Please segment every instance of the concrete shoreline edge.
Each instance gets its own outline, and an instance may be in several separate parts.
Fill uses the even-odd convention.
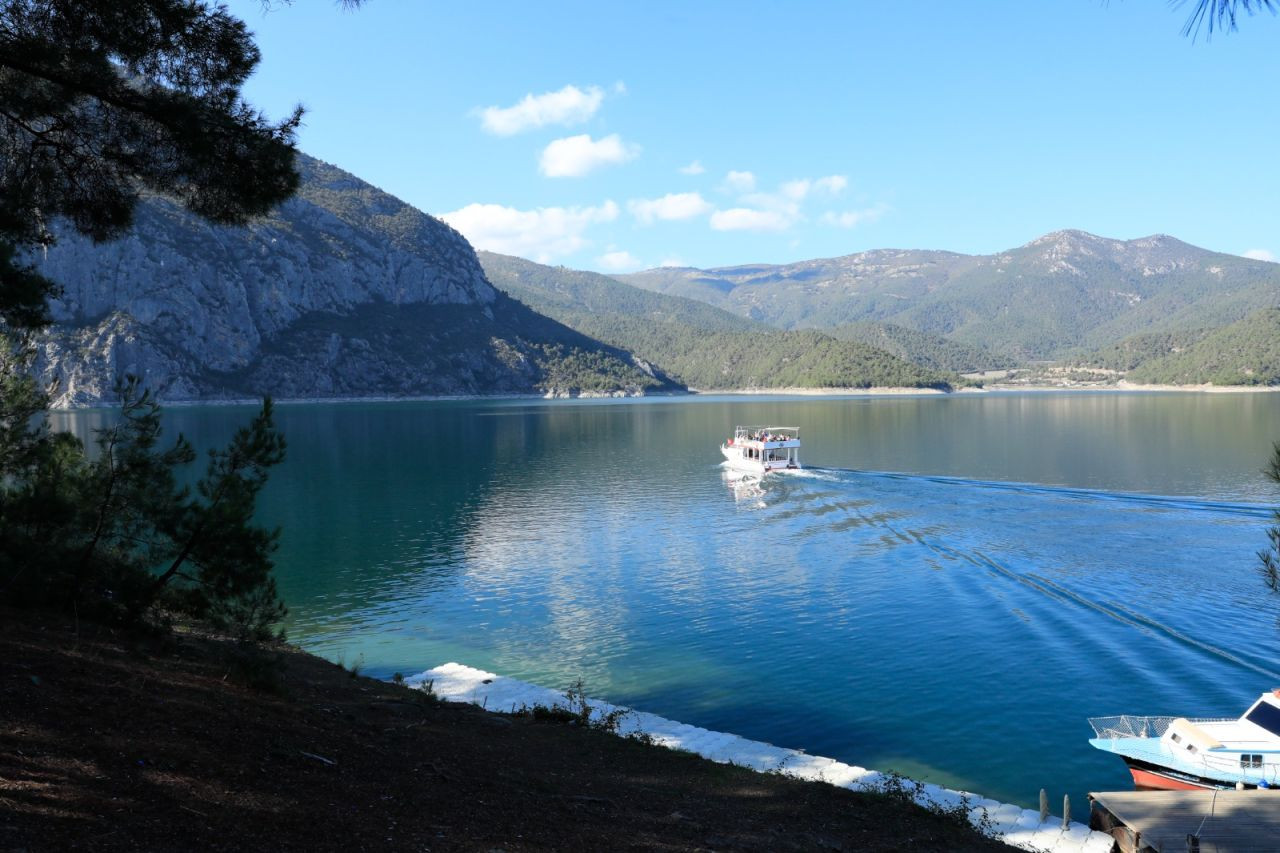
[[[659,745],[688,751],[714,761],[733,764],[765,773],[777,773],[808,781],[818,781],[853,790],[873,790],[890,777],[879,772],[726,733],[716,732],[594,699],[587,699],[594,720],[616,711],[625,712],[617,732],[621,736],[643,734]],[[917,800],[923,805],[934,803],[951,808],[967,800],[971,805],[970,819],[976,826],[985,815],[993,832],[1004,842],[1018,848],[1049,853],[1110,853],[1115,842],[1109,834],[1090,830],[1087,826],[1052,816],[1041,822],[1040,812],[924,782]],[[565,707],[566,697],[563,692],[451,662],[421,672],[404,681],[410,687],[429,690],[442,699],[473,704],[494,712],[510,712],[537,705]]]

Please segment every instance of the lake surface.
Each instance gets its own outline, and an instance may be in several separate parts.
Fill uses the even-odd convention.
[[[841,398],[710,398],[626,401],[468,401],[280,406],[278,422],[289,440],[289,456],[265,493],[262,520],[285,528],[277,570],[294,642],[382,677],[455,661],[556,688],[582,679],[589,694],[687,722],[1034,806],[1041,786],[1082,806],[1086,790],[1130,788],[1122,761],[1089,748],[1087,717],[1113,714],[1236,715],[1264,689],[1280,685],[1280,599],[1265,592],[1256,567],[1276,490],[1260,473],[1280,432],[1280,394],[994,393],[979,395]],[[723,471],[717,446],[736,423],[800,426],[806,472],[743,482]],[[202,446],[223,441],[251,411],[240,406],[170,409],[167,422]],[[87,431],[103,413],[59,414],[59,423]]]

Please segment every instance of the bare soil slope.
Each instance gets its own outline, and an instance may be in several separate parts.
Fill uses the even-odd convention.
[[[340,667],[296,650],[285,649],[277,693],[241,687],[227,670],[227,643],[195,635],[142,644],[110,629],[0,608],[0,851],[91,850],[912,850],[1008,850],[1000,844],[904,802],[749,771],[567,725],[488,714],[474,707],[443,703],[392,684],[352,676]]]

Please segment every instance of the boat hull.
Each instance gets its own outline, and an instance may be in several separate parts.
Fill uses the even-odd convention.
[[[767,473],[794,470],[800,470],[802,466],[797,462],[788,463],[780,461],[768,463],[752,459],[745,458],[739,449],[723,445],[720,449],[729,467],[744,473],[762,475]]]
[[[1235,782],[1190,774],[1131,758],[1125,758],[1126,764],[1134,780],[1135,790],[1210,790],[1235,788]],[[1245,784],[1245,788],[1255,788],[1256,785]]]

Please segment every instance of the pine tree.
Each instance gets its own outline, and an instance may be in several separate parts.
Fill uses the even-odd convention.
[[[242,99],[240,89],[261,58],[246,26],[223,8],[192,0],[0,0],[0,319],[15,327],[47,323],[47,300],[58,288],[21,259],[22,252],[52,245],[54,222],[61,220],[96,240],[111,239],[129,227],[140,193],[151,190],[177,199],[192,211],[216,223],[241,223],[266,212],[295,191],[299,179],[295,166],[294,136],[302,111],[274,124]]]
[[[55,229],[69,227],[98,241],[120,236],[130,225],[137,202],[146,191],[166,195],[209,221],[237,225],[265,213],[296,191],[294,138],[302,110],[274,124],[244,101],[239,91],[261,58],[246,27],[222,6],[196,0],[0,0],[0,597],[9,602],[74,605],[77,610],[140,619],[159,605],[256,639],[265,636],[284,613],[269,571],[278,533],[253,524],[254,507],[270,468],[282,461],[285,443],[273,424],[271,403],[223,449],[214,451],[194,493],[180,484],[179,470],[196,458],[183,437],[164,447],[159,404],[131,378],[122,382],[120,419],[97,433],[93,456],[74,435],[49,430],[48,396],[31,375],[32,330],[49,323],[48,302],[58,288],[31,265],[32,252],[53,244]]]
[[[2,390],[17,390],[0,398],[0,458],[6,461],[0,476],[0,597],[17,604],[66,605],[86,615],[137,622],[147,617],[154,607],[235,633],[241,639],[265,639],[285,613],[270,572],[279,532],[254,524],[257,499],[272,468],[284,459],[285,442],[273,423],[273,406],[269,398],[252,422],[238,430],[225,448],[210,451],[207,471],[193,490],[181,484],[181,470],[197,456],[183,436],[165,446],[159,405],[132,377],[121,384],[121,415],[114,424],[96,430],[97,454],[89,460],[80,441],[68,433],[50,432],[42,420],[42,397],[31,381],[17,381],[11,376]],[[26,418],[35,412],[35,426]]]
[[[1273,512],[1273,525],[1267,529],[1270,546],[1258,552],[1264,581],[1272,592],[1280,593],[1280,509]],[[1274,482],[1280,483],[1280,441],[1273,444],[1273,455],[1264,471],[1265,475]]]
[[[166,531],[172,545],[167,567],[152,580],[140,603],[147,606],[164,595],[176,608],[211,623],[217,629],[232,630],[244,639],[266,639],[272,628],[286,613],[277,595],[270,558],[277,546],[280,531],[264,529],[252,523],[258,495],[267,482],[269,470],[285,458],[285,441],[273,424],[273,402],[267,397],[258,415],[246,426],[239,429],[225,449],[211,451],[206,475],[197,483],[197,498],[185,501],[185,495],[173,502]]]

